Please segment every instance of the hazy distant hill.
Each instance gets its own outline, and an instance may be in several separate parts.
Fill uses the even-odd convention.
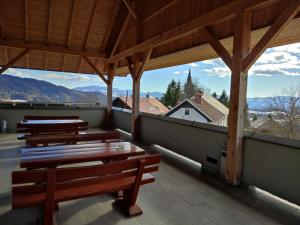
[[[75,90],[87,92],[100,92],[106,95],[107,89],[106,87],[100,86],[86,86],[82,87],[77,87],[73,89]],[[126,90],[121,89],[117,88],[113,88],[113,94],[115,97],[120,96],[125,96],[127,95],[127,91],[129,96],[132,95],[132,90]],[[141,96],[144,97],[148,94],[153,97],[160,98],[162,97],[163,93],[159,92],[150,92],[144,93],[146,92],[141,92]]]
[[[0,100],[24,100],[32,102],[70,102],[93,103],[99,103],[105,104],[106,98],[102,93],[96,92],[85,92],[73,90],[62,86],[58,86],[53,84],[49,82],[33,79],[25,78],[21,78],[13,76],[7,75],[0,75]]]

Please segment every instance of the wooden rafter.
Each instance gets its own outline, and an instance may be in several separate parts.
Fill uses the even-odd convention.
[[[31,42],[26,43],[21,41],[15,40],[1,40],[0,38],[0,46],[12,47],[17,48],[24,48],[32,50],[56,53],[74,55],[85,55],[89,57],[95,57],[99,59],[106,60],[106,54],[95,50],[86,50],[67,48],[66,46],[56,45],[53,44],[48,46],[45,43]]]
[[[23,57],[31,50],[28,49],[26,49],[24,50],[12,59],[5,65],[0,69],[0,74],[1,74],[5,71],[10,67],[12,66],[19,60]]]
[[[89,65],[100,78],[107,84],[108,82],[107,80],[97,67],[90,61],[88,57],[83,55],[82,57]]]
[[[212,10],[187,22],[186,22],[157,35],[149,39],[142,41],[134,46],[120,52],[111,57],[109,61],[114,62],[127,56],[129,56],[137,52],[142,52],[151,47],[155,47],[194,33],[197,32],[201,28],[232,19],[234,17],[235,13],[244,10],[249,10],[257,7],[261,7],[266,4],[270,4],[271,0],[254,0],[250,1],[240,0],[236,0],[228,3],[218,8]],[[274,2],[274,0],[271,1]]]
[[[230,54],[224,47],[220,42],[214,35],[210,29],[206,27],[205,28],[201,30],[204,32],[207,38],[209,43],[211,46],[215,51],[221,58],[230,69],[231,69],[232,61],[231,55]]]
[[[88,26],[85,36],[84,40],[83,49],[86,49],[87,47],[88,42],[90,33],[91,27],[93,27],[94,22],[95,18],[95,14],[97,10],[99,3],[98,5],[98,0],[95,0],[90,18],[89,19]]]
[[[243,70],[245,71],[249,69],[255,62],[266,49],[271,41],[275,39],[282,30],[286,27],[290,20],[294,18],[294,17],[298,12],[300,8],[300,1],[298,0],[292,0],[285,10],[282,12],[273,24],[260,40],[244,60],[243,65]]]
[[[111,52],[110,57],[112,57],[115,53],[124,34],[126,30],[126,27],[130,19],[130,14],[128,13],[126,17],[125,21],[124,21],[118,36],[113,46],[113,48]]]
[[[144,22],[153,18],[163,12],[170,7],[179,1],[180,0],[171,0],[171,1],[167,3],[167,4],[160,8],[156,11],[154,12],[150,15],[144,19],[143,20],[142,22]]]
[[[128,3],[128,1],[126,0],[122,0],[124,4],[127,8],[132,17],[136,20],[137,20],[137,17],[135,9],[132,4]]]
[[[49,45],[51,41],[51,36],[53,24],[53,5],[54,5],[52,1],[53,0],[49,0],[49,4],[48,19],[47,34],[46,40],[46,44]]]
[[[25,42],[28,42],[29,40],[29,8],[30,0],[26,0],[25,2],[24,0],[24,26],[25,30],[24,37]]]
[[[66,43],[66,47],[69,47],[72,35],[72,32],[74,24],[75,10],[76,12],[77,4],[78,0],[73,0],[72,6],[72,10],[70,18],[69,24],[68,28],[69,27],[67,35]]]
[[[153,50],[151,47],[151,49],[145,52],[143,56],[143,59],[141,63],[137,69],[137,71],[136,71],[139,76],[138,79],[140,79],[144,71],[146,63],[148,62],[151,57],[152,51]]]

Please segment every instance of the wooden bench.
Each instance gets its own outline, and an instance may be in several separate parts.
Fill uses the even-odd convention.
[[[141,185],[147,184],[155,181],[155,179],[150,173],[158,171],[158,164],[160,161],[160,155],[154,154],[115,162],[96,166],[91,166],[43,170],[23,171],[16,171],[12,172],[12,205],[13,209],[26,207],[39,206],[44,207],[44,225],[52,225],[55,208],[58,208],[58,203],[70,200],[78,199],[101,194],[114,193],[118,191],[124,191],[123,198],[114,203],[131,216],[142,214],[142,210],[137,206],[136,202],[139,190]]]
[[[82,134],[55,135],[39,136],[32,136],[26,137],[26,145],[31,146],[36,146],[40,145],[47,146],[50,144],[71,144],[79,142],[92,141],[98,141],[107,142],[116,141],[120,141],[120,134],[117,132],[104,132],[102,133]]]
[[[67,120],[80,119],[80,117],[78,116],[24,116],[24,120]]]

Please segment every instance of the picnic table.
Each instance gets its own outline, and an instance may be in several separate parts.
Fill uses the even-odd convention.
[[[41,119],[43,120],[23,120],[19,123],[17,125],[17,131],[19,132],[26,133],[30,133],[31,136],[33,136],[45,133],[47,134],[50,133],[73,133],[78,134],[80,130],[86,130],[88,127],[88,122],[86,122],[80,119],[51,119],[47,120]]]
[[[70,145],[54,146],[46,147],[26,148],[21,150],[21,168],[33,169],[44,168],[55,168],[61,165],[97,161],[111,161],[125,159],[129,157],[141,155],[145,154],[145,151],[137,146],[129,142],[114,142],[110,143],[96,143],[84,144]]]

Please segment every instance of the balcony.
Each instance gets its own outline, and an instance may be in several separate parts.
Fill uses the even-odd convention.
[[[296,204],[300,203],[299,188],[300,154],[298,142],[280,138],[257,136],[245,134],[242,185],[237,188],[226,184],[222,181],[223,163],[227,132],[225,128],[221,128],[216,126],[190,122],[142,113],[140,117],[140,145],[150,152],[158,151],[164,156],[156,177],[156,182],[142,188],[138,199],[138,203],[144,211],[143,215],[132,218],[125,217],[112,206],[114,199],[108,195],[87,198],[60,204],[60,209],[56,214],[56,220],[58,225],[73,224],[144,224],[151,225],[184,224],[228,224],[232,225],[239,224],[300,224],[300,208]],[[13,130],[15,122],[19,120],[26,114],[36,115],[43,113],[50,115],[79,115],[84,119],[88,121],[91,127],[90,132],[96,131],[104,119],[105,109],[66,109],[62,110],[32,109],[1,110],[1,117],[8,117],[9,133],[0,135],[0,172],[2,179],[0,187],[0,218],[6,225],[15,224],[41,224],[42,210],[38,208],[31,208],[11,210],[10,200],[11,192],[11,171],[19,169],[18,151],[25,144],[21,141],[16,141],[16,135]],[[113,124],[122,133],[123,139],[127,140],[130,127],[130,112],[122,110],[113,109]]]

